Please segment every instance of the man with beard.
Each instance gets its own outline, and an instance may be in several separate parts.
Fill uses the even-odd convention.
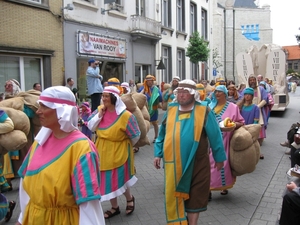
[[[161,92],[158,87],[154,84],[155,78],[155,77],[151,75],[147,75],[144,81],[143,85],[139,90],[138,92],[145,94],[147,98],[148,108],[149,113],[150,117],[150,123],[153,125],[154,129],[154,138],[153,143],[155,143],[155,141],[158,135],[158,106],[161,101],[162,103],[162,96]]]
[[[4,99],[11,98],[15,96],[21,92],[20,85],[20,84],[17,80],[13,79],[9,80],[7,80],[4,87],[5,87],[5,92],[3,98]]]
[[[191,80],[182,80],[174,91],[175,97],[174,101],[170,103],[163,119],[159,134],[154,146],[154,165],[157,170],[161,167],[160,163],[162,157],[165,173],[165,205],[167,224],[196,225],[199,217],[199,213],[207,210],[208,199],[210,184],[210,173],[209,144],[212,150],[215,166],[218,170],[222,169],[226,157],[220,129],[215,116],[214,112],[210,110],[206,103],[201,103],[195,82]]]
[[[249,76],[248,81],[249,87],[250,87],[254,89],[254,94],[253,103],[257,105],[259,108],[260,109],[259,124],[261,124],[261,129],[258,141],[259,141],[260,145],[262,145],[263,139],[266,138],[267,118],[267,116],[263,107],[267,107],[268,97],[268,95],[266,91],[263,87],[259,86],[258,86],[256,77],[254,75],[250,75],[252,76]],[[265,157],[261,154],[260,158],[262,159]]]
[[[172,102],[175,97],[173,92],[178,86],[178,82],[180,81],[180,77],[176,76],[174,76],[171,83],[171,87],[166,91],[163,97],[163,100],[166,102]]]

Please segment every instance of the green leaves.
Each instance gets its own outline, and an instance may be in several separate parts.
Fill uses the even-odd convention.
[[[189,44],[187,48],[186,56],[188,56],[189,57],[191,62],[193,63],[197,63],[201,61],[204,62],[208,60],[209,54],[210,51],[208,47],[208,42],[206,41],[201,37],[200,38],[199,32],[195,31],[191,36],[189,40]]]

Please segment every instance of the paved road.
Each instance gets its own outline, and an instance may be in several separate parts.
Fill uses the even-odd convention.
[[[281,195],[287,182],[286,173],[290,166],[289,156],[283,153],[287,150],[279,145],[280,142],[285,140],[286,133],[292,123],[296,121],[300,121],[299,107],[300,93],[300,87],[298,91],[290,94],[290,104],[287,110],[283,113],[272,113],[267,132],[267,138],[264,142],[261,150],[265,156],[265,160],[260,160],[254,172],[237,178],[235,186],[229,190],[229,194],[225,196],[220,195],[219,192],[213,192],[213,200],[209,203],[207,211],[200,214],[200,218],[198,224],[207,225],[276,225],[281,206],[282,200]],[[119,204],[121,211],[120,215],[108,220],[106,224],[111,225],[152,225],[165,224],[163,184],[163,170],[155,170],[152,164],[153,158],[153,143],[149,146],[143,147],[135,156],[138,181],[136,185],[132,188],[132,192],[136,199],[136,211],[131,215],[126,217],[125,212],[126,202],[123,196],[119,197]],[[18,180],[13,180],[14,190],[6,195],[9,199],[18,201],[18,191],[16,190],[18,185]],[[17,219],[19,211],[19,205],[17,205],[15,212],[10,222],[5,224],[13,225]],[[109,202],[104,202],[102,206],[105,211],[110,208]],[[148,134],[151,141],[153,138],[153,128]]]

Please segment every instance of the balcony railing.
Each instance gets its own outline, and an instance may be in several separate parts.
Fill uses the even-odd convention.
[[[157,21],[153,20],[149,18],[138,15],[131,15],[132,25],[132,33],[141,33],[150,35],[155,36],[161,36],[161,23]]]

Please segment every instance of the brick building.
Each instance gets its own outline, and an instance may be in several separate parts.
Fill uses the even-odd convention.
[[[53,85],[62,85],[64,82],[64,68],[63,41],[62,0],[57,0],[53,1],[47,0],[0,0],[0,81],[3,85],[6,80],[13,78],[20,81],[22,90],[27,90],[32,89],[32,85],[37,82],[41,83],[43,89]],[[0,84],[0,92],[4,92],[4,87]]]

